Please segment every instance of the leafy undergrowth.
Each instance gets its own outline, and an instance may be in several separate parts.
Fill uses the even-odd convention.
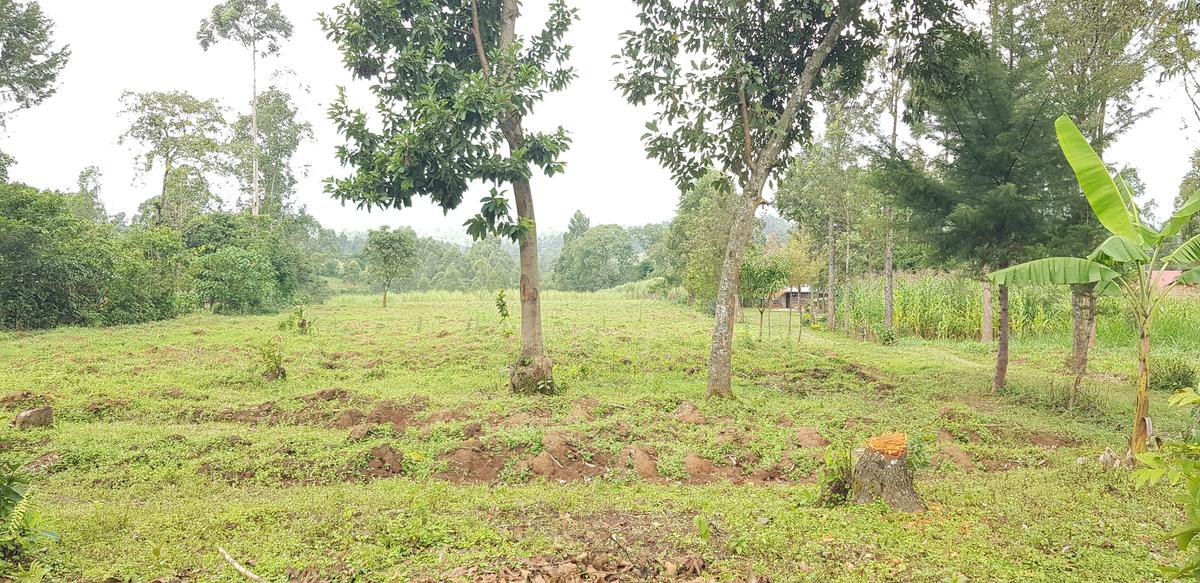
[[[1159,534],[1179,517],[1163,489],[1136,490],[1125,471],[1105,471],[1093,460],[1105,447],[1122,448],[1130,400],[1119,351],[1101,352],[1082,409],[1064,413],[1053,396],[1070,381],[1060,370],[1063,346],[1015,347],[1010,390],[990,396],[991,353],[976,344],[903,340],[888,348],[828,333],[805,333],[800,343],[782,338],[786,315],[775,314],[773,340],[757,341],[757,326],[737,330],[734,402],[703,399],[708,318],[680,305],[607,296],[551,293],[545,298],[546,336],[561,393],[550,398],[513,396],[505,390],[506,366],[517,358],[516,322],[498,323],[490,294],[399,295],[385,312],[371,298],[345,297],[307,310],[320,325],[308,335],[279,332],[279,316],[229,317],[198,315],[160,324],[0,336],[0,356],[10,370],[0,381],[0,406],[7,416],[36,405],[54,405],[56,426],[28,431],[0,430],[0,461],[28,465],[37,483],[48,527],[62,536],[45,558],[59,581],[238,581],[217,546],[271,581],[520,580],[602,573],[624,580],[715,580],[828,581],[1126,581],[1154,579],[1157,560],[1174,552]],[[930,512],[905,516],[877,506],[819,508],[813,484],[827,444],[857,446],[874,433],[908,431],[927,463],[916,479]],[[266,380],[257,348],[276,336],[283,351],[284,380]],[[1167,436],[1187,431],[1186,418],[1155,401],[1156,426]]]

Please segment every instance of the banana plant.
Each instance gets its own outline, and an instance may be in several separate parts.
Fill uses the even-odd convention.
[[[1098,294],[1120,296],[1134,317],[1139,335],[1138,372],[1130,453],[1136,455],[1146,451],[1150,430],[1148,415],[1151,333],[1155,313],[1163,299],[1178,285],[1200,283],[1200,268],[1189,269],[1165,286],[1161,280],[1167,267],[1184,268],[1200,263],[1200,236],[1193,237],[1168,254],[1166,246],[1200,209],[1200,192],[1195,193],[1158,231],[1144,222],[1133,199],[1132,191],[1120,175],[1114,177],[1069,117],[1063,114],[1055,123],[1058,141],[1096,218],[1112,235],[1085,258],[1055,257],[1033,261],[991,273],[987,277],[996,284],[1011,285],[1035,284],[1093,285]]]

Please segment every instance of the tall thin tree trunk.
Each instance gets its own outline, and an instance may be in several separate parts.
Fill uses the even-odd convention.
[[[1010,328],[1009,313],[1009,290],[1007,285],[998,286],[999,305],[1000,311],[997,358],[992,389],[993,393],[998,392],[1005,386],[1009,361]]]
[[[251,205],[252,215],[258,216],[260,212],[261,201],[260,190],[258,138],[257,85],[257,54],[256,43],[252,43],[252,117],[251,121],[252,173],[252,196]]]
[[[836,330],[836,245],[834,223],[832,216],[827,218],[827,223],[826,227],[827,231],[828,265],[826,299],[826,315],[827,319],[826,324],[828,330]]]
[[[533,393],[548,393],[556,390],[552,376],[552,361],[544,355],[541,315],[537,229],[531,188],[529,180],[515,180],[512,184],[519,222],[528,228],[519,244],[521,320],[521,359],[513,366],[510,383],[514,392]],[[501,31],[499,45],[501,51],[506,50],[515,40],[516,21],[519,15],[519,0],[501,0]],[[511,154],[524,147],[524,136],[521,115],[514,113],[501,120],[501,128],[508,142]]]
[[[884,325],[886,330],[890,331],[894,330],[894,280],[895,276],[894,269],[894,210],[889,206],[886,211],[887,220],[884,256]]]
[[[990,344],[993,340],[994,320],[993,316],[992,287],[991,282],[984,280],[982,283],[982,307],[981,330],[981,342]]]
[[[762,182],[755,182],[736,202],[727,246],[719,278],[711,350],[708,365],[707,392],[710,397],[733,397],[731,386],[733,319],[741,267],[756,211],[761,202]]]
[[[1130,450],[1132,454],[1136,455],[1146,451],[1149,439],[1148,399],[1150,367],[1150,354],[1151,342],[1148,321],[1144,320],[1139,323],[1139,341],[1138,374],[1135,402],[1134,427],[1131,439]]]
[[[383,309],[387,309],[388,287],[390,286],[385,285],[383,292]]]

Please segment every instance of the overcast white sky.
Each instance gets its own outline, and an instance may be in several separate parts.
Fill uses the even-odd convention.
[[[79,169],[97,164],[103,173],[103,200],[109,212],[133,214],[139,203],[155,194],[156,175],[138,177],[130,147],[116,144],[127,123],[120,115],[119,97],[123,91],[184,90],[203,98],[216,98],[231,108],[243,109],[250,101],[250,66],[248,54],[237,45],[219,44],[206,54],[195,40],[195,30],[217,0],[38,0],[56,24],[56,40],[70,44],[73,55],[61,78],[58,93],[36,108],[16,114],[0,136],[0,148],[19,160],[10,177],[42,188],[73,189]],[[617,70],[610,57],[618,51],[618,33],[636,24],[633,3],[620,0],[577,0],[581,18],[569,35],[579,76],[569,89],[545,102],[530,126],[541,129],[563,124],[573,136],[566,174],[533,182],[536,207],[542,231],[564,230],[571,213],[580,208],[595,224],[612,223],[632,225],[671,219],[678,195],[670,175],[646,157],[639,137],[651,112],[626,105],[610,83]],[[484,194],[484,187],[448,217],[422,199],[413,209],[366,212],[330,199],[323,191],[322,178],[341,173],[333,154],[340,138],[324,114],[339,85],[353,85],[334,46],[324,36],[314,17],[336,4],[336,0],[280,0],[283,9],[296,26],[296,33],[280,55],[260,65],[260,88],[269,84],[272,70],[285,69],[295,72],[281,81],[300,101],[303,116],[314,125],[315,140],[300,150],[297,163],[308,167],[296,196],[326,227],[361,230],[382,225],[410,225],[423,234],[454,235],[478,207],[470,203]],[[1147,104],[1160,109],[1121,138],[1105,155],[1111,162],[1136,165],[1161,209],[1170,209],[1191,152],[1200,145],[1197,132],[1182,125],[1191,116],[1184,96],[1172,86],[1154,90]],[[526,0],[527,26],[540,16],[539,1]],[[358,104],[370,108],[364,92]]]

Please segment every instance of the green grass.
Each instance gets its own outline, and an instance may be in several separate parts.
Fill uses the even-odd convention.
[[[889,348],[827,332],[805,332],[799,343],[789,336],[786,312],[772,312],[771,339],[757,341],[757,313],[748,311],[735,343],[735,402],[702,398],[711,319],[682,305],[609,294],[550,293],[544,295],[545,333],[562,393],[553,397],[516,397],[505,391],[506,365],[517,358],[517,322],[498,323],[492,293],[396,294],[383,312],[375,296],[341,296],[307,309],[317,328],[312,337],[279,331],[282,315],[237,317],[195,315],[168,322],[103,329],[67,329],[0,336],[0,360],[8,364],[0,396],[29,390],[35,398],[4,406],[8,416],[41,399],[54,403],[56,426],[23,432],[0,428],[0,462],[52,461],[35,473],[36,497],[60,539],[45,554],[57,581],[241,580],[216,552],[218,545],[271,581],[305,570],[335,581],[439,580],[458,567],[492,571],[535,557],[611,555],[653,568],[694,554],[705,558],[709,576],[728,581],[755,572],[778,581],[948,581],[962,574],[974,581],[1136,581],[1156,578],[1155,561],[1175,553],[1160,535],[1181,517],[1166,488],[1134,489],[1125,471],[1108,472],[1090,461],[1107,446],[1122,449],[1131,415],[1130,350],[1101,340],[1084,408],[1067,413],[1053,396],[1066,385],[1066,339],[1017,340],[1009,392],[989,396],[992,351],[975,343],[905,338]],[[916,476],[930,512],[905,516],[878,506],[814,507],[812,482],[822,451],[795,445],[796,428],[809,426],[840,446],[856,446],[872,435],[896,429],[924,439],[935,461]],[[520,462],[538,454],[547,431],[567,431],[595,475],[562,483],[536,476]],[[489,483],[449,481],[440,476],[476,422],[486,453],[511,454]],[[328,425],[346,408],[369,412],[386,399],[413,413],[406,428],[376,424],[361,442]],[[287,381],[263,381],[253,348],[276,335],[284,345]],[[404,456],[402,477],[367,478],[371,451],[386,444]],[[654,453],[661,481],[644,480],[617,458],[631,444]],[[1155,394],[1152,409],[1157,428],[1169,436],[1188,431],[1189,421]],[[728,478],[691,484],[683,459],[691,453],[707,458]],[[942,458],[939,431],[954,436],[977,467],[968,471]],[[705,423],[682,423],[672,414],[684,400],[697,404]],[[300,399],[323,389],[342,389],[351,401]],[[767,469],[779,478],[770,484],[736,483]],[[696,524],[712,525],[706,539]]]

